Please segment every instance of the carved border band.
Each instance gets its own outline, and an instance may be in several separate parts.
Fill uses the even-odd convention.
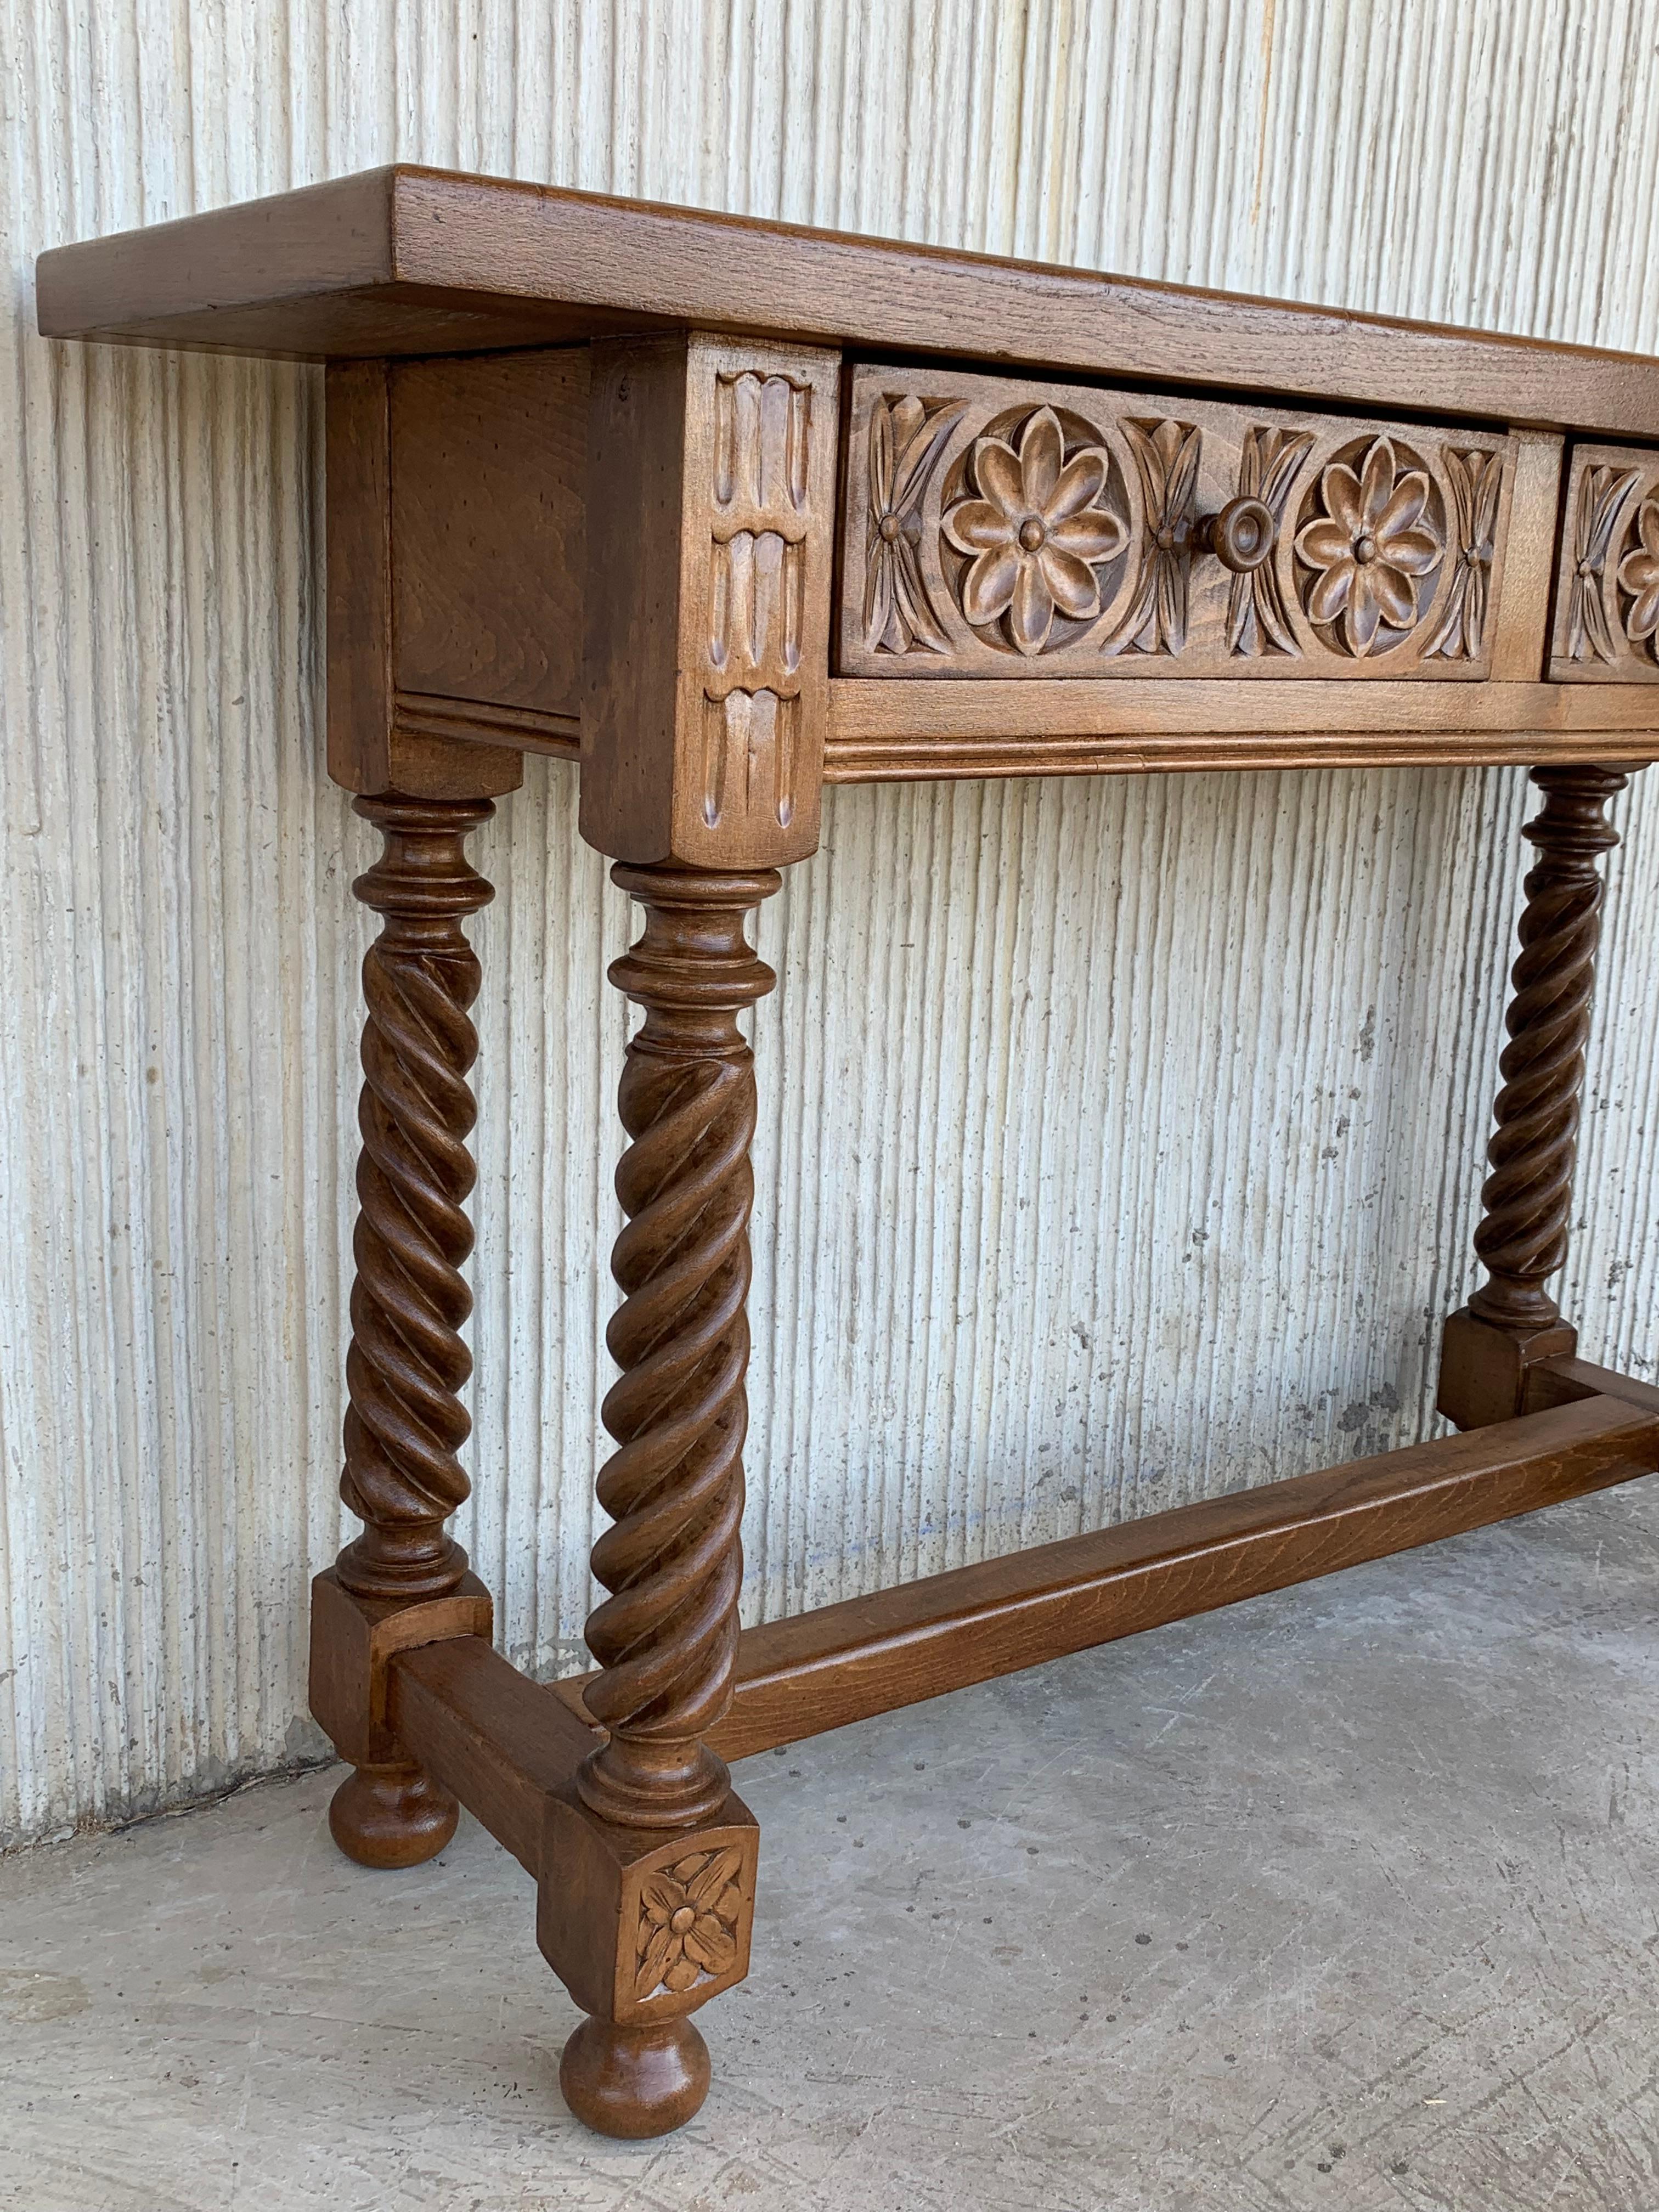
[[[827,694],[839,363],[833,353],[696,337],[689,349],[680,654],[682,726],[696,770],[675,793],[687,853],[772,864],[815,849]]]
[[[1498,432],[1408,426],[1217,401],[867,363],[854,368],[842,520],[839,670],[854,676],[1480,678],[1489,672],[1515,470],[1513,440]],[[1655,550],[1655,628],[1659,630],[1659,550]]]

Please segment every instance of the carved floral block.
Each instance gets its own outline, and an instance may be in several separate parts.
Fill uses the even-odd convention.
[[[1371,422],[1263,406],[869,363],[854,369],[842,508],[838,665],[842,674],[896,677],[1469,677],[1489,673],[1514,473],[1514,441],[1501,433]]]
[[[1049,643],[1057,612],[1067,623],[1089,622],[1100,613],[1097,565],[1122,550],[1127,526],[1115,506],[1103,504],[1112,469],[1110,459],[1098,445],[1074,445],[1068,458],[1064,431],[1054,410],[1043,406],[1030,415],[1020,432],[1018,447],[988,432],[975,440],[969,455],[967,489],[944,511],[941,526],[945,540],[967,562],[960,579],[960,600],[965,619],[981,634],[999,629],[1021,655],[1032,659]]]
[[[538,1887],[538,1938],[544,1954],[583,2009],[610,2021],[639,2024],[689,2013],[742,1979],[748,1971],[756,1892],[759,1833],[752,1814],[735,1795],[728,1796],[719,1824],[673,1833],[598,1820],[571,1790],[550,1801],[544,1863]]]
[[[1643,449],[1581,445],[1574,449],[1563,503],[1550,675],[1556,681],[1659,681],[1659,453]]]
[[[690,1851],[668,1867],[651,1869],[641,1881],[635,1941],[636,1966],[633,1995],[643,2005],[663,1991],[683,1997],[703,1983],[729,1977],[737,1963],[738,1943],[752,1912],[752,1893],[745,1888],[744,1852],[737,1843]]]

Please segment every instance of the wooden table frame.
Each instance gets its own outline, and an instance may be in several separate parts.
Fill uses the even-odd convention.
[[[709,2055],[689,2015],[748,1971],[758,1835],[725,1761],[981,1680],[1659,1469],[1659,1390],[1585,1363],[1545,1283],[1564,1262],[1610,797],[1659,747],[1659,363],[398,167],[42,257],[39,322],[46,335],[327,361],[329,767],[385,841],[356,891],[383,920],[365,964],[364,1081],[342,1496],[364,1528],[313,1587],[312,1709],[353,1770],[330,1810],[339,1847],[365,1866],[409,1866],[442,1849],[465,1803],[537,1879],[538,1944],[585,2014],[560,2069],[568,2104],[602,2132],[646,2136],[683,2124],[707,2094]],[[738,1016],[774,988],[745,918],[816,846],[824,782],[1402,761],[1528,763],[1541,791],[1477,1250],[1487,1279],[1445,1329],[1438,1405],[1461,1433],[935,1577],[738,1634],[754,1073]],[[463,1499],[473,1026],[480,972],[462,923],[493,895],[465,850],[532,751],[580,763],[581,827],[644,916],[611,980],[644,1011],[626,1057],[611,1389],[589,1676],[534,1685],[491,1647],[491,1602],[446,1526]]]

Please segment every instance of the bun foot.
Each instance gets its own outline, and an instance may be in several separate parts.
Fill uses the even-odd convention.
[[[623,2026],[591,2017],[585,2019],[565,2045],[559,2070],[560,2087],[569,2108],[585,2124],[603,2136],[625,2139],[649,2138],[665,2134],[686,2124],[702,2106],[711,2084],[711,2066],[707,2044],[688,2019],[676,2018],[647,2026]]]
[[[355,1768],[335,1793],[329,1808],[329,1829],[337,1846],[347,1857],[364,1867],[377,1869],[403,1869],[425,1863],[441,1852],[454,1835],[459,1818],[459,1802],[411,1761],[384,1766]]]

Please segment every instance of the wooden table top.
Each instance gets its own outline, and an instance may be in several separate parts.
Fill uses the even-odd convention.
[[[601,335],[689,325],[791,339],[1231,389],[1249,388],[1515,423],[1659,440],[1659,360],[1275,301],[400,165],[44,253],[38,263],[38,325],[52,337],[313,360],[463,352],[577,343]]]

